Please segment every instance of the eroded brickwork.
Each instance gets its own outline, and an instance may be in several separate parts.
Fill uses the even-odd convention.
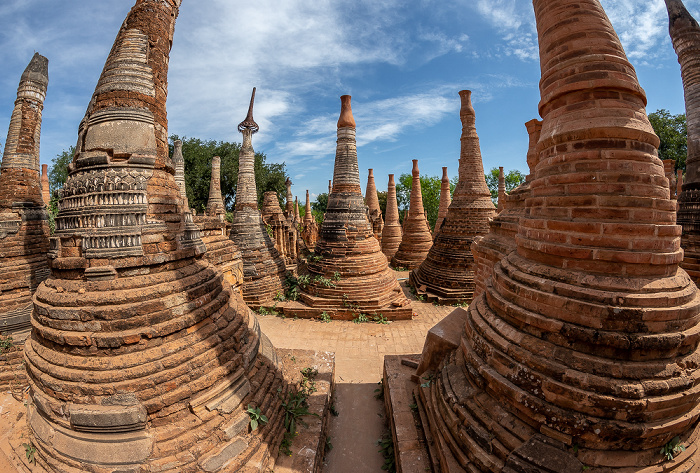
[[[226,210],[223,202],[220,183],[220,176],[221,158],[218,156],[213,156],[211,163],[211,173],[209,195],[206,210],[206,214],[210,216],[214,216],[223,218],[225,216]]]
[[[442,167],[441,191],[437,217],[435,227],[433,231],[433,239],[436,236],[447,213],[447,211],[451,203],[451,196],[450,183],[447,171],[447,167]]]
[[[460,347],[446,359],[427,388],[418,388],[419,408],[427,421],[432,457],[442,471],[581,471],[585,466],[593,471],[628,472],[697,471],[698,379],[698,317],[700,313],[698,290],[680,265],[680,227],[675,225],[675,202],[669,199],[668,180],[656,152],[659,142],[645,114],[646,97],[611,25],[598,0],[534,0],[542,69],[540,113],[543,119],[531,189],[517,234],[517,248],[497,264],[484,292],[470,304]],[[686,448],[670,464],[660,450],[676,437]]]
[[[262,210],[262,218],[267,230],[275,244],[275,246],[284,259],[288,269],[292,270],[297,261],[296,244],[296,231],[287,221],[281,209],[277,193],[273,191],[264,192],[264,198]]]
[[[391,259],[391,263],[393,267],[405,268],[411,270],[418,268],[425,259],[432,245],[432,237],[423,205],[420,181],[420,175],[418,167],[418,160],[414,158],[412,170],[412,185],[408,215],[404,218],[403,227],[402,239],[397,251]]]
[[[305,215],[303,221],[302,237],[307,247],[310,251],[313,251],[318,240],[319,234],[319,228],[317,223],[312,214],[310,200],[309,191],[307,188],[306,193]]]
[[[350,105],[350,95],[341,96],[341,112],[337,127],[337,143],[332,192],[329,197],[328,205],[315,249],[316,258],[308,262],[310,281],[301,294],[301,300],[310,307],[327,311],[331,317],[347,317],[353,314],[381,314],[388,319],[411,318],[412,311],[410,303],[403,293],[393,272],[388,266],[386,258],[381,251],[379,241],[373,237],[373,230],[369,222],[360,184],[355,134],[355,124]]]
[[[255,152],[252,146],[252,135],[259,129],[253,118],[253,110],[255,90],[254,89],[246,119],[237,126],[243,137],[243,141],[239,156],[239,169],[234,216],[230,236],[242,252],[244,271],[243,297],[247,304],[254,308],[271,301],[279,294],[284,294],[286,265],[284,260],[268,234],[257,204],[257,194],[254,169]]]
[[[381,242],[382,231],[384,224],[380,207],[373,173],[373,169],[368,169],[368,179],[365,196],[365,202],[368,208],[368,217],[373,229],[374,236]]]
[[[236,290],[218,268],[202,257],[204,245],[183,201],[167,151],[167,121],[166,117],[167,63],[180,1],[138,0],[121,27],[81,126],[77,148],[59,204],[60,211],[50,253],[52,274],[35,292],[32,336],[25,345],[26,367],[31,388],[27,419],[38,462],[46,469],[54,472],[193,471],[266,471],[271,468],[284,430],[278,388],[284,396],[288,389],[275,365],[274,349],[264,340],[255,319]],[[270,421],[255,432],[248,432],[247,404],[258,406]]]
[[[402,227],[399,219],[398,204],[396,194],[396,187],[394,179],[394,174],[389,174],[387,196],[386,221],[383,228],[381,244],[382,250],[389,262],[398,250],[402,237]]]
[[[42,195],[45,205],[49,205],[50,201],[50,187],[48,175],[48,164],[42,164],[41,183],[42,191]]]
[[[23,343],[29,333],[32,308],[32,295],[38,286],[48,275],[49,270],[46,256],[49,246],[49,230],[39,169],[41,117],[48,84],[48,60],[36,52],[20,78],[14,109],[11,118],[0,171],[0,335],[13,338],[14,346],[0,354],[0,389],[26,387],[21,351]]]
[[[489,232],[489,220],[496,216],[490,192],[486,184],[478,137],[475,124],[475,113],[471,103],[471,91],[460,91],[461,106],[460,115],[462,123],[461,148],[459,163],[459,177],[451,204],[425,260],[410,275],[410,285],[420,294],[426,297],[429,301],[444,304],[470,302],[473,298],[475,286],[475,275],[477,267],[471,248],[474,239]],[[447,191],[449,195],[449,182],[445,171],[444,178],[447,182]]]

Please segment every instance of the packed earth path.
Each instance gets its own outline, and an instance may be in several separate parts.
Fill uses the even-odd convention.
[[[410,292],[406,284],[409,272],[395,272],[403,290],[412,301],[415,315],[412,321],[395,321],[384,325],[375,322],[357,323],[346,321],[333,321],[326,323],[317,320],[281,318],[269,315],[258,317],[263,331],[277,348],[296,348],[335,352],[336,369],[334,403],[339,416],[330,418],[329,440],[333,447],[326,455],[323,473],[349,473],[380,472],[384,461],[377,442],[388,430],[383,401],[375,398],[375,391],[382,376],[384,355],[421,353],[427,332],[455,308],[450,306],[436,306],[430,303],[418,301]]]

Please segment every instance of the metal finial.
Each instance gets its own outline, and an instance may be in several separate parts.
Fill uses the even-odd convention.
[[[253,116],[253,110],[255,94],[256,89],[254,86],[252,93],[248,113],[244,121],[240,122],[238,126],[238,131],[242,133],[244,129],[250,129],[254,133],[258,132],[259,128],[258,124],[254,121]]]

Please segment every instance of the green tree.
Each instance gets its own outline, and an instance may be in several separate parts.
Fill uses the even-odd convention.
[[[386,217],[387,195],[388,195],[387,191],[379,191],[377,192],[378,196],[378,199],[381,213],[384,220],[385,221],[386,221]]]
[[[666,109],[661,109],[648,115],[651,124],[660,141],[658,153],[660,159],[672,159],[675,163],[675,169],[680,169],[685,170],[685,163],[687,155],[687,127],[685,114],[672,115]]]
[[[312,210],[312,214],[316,220],[319,224],[323,222],[323,217],[327,209],[328,201],[329,196],[328,193],[322,193],[317,196],[315,201],[311,203]]]
[[[71,163],[75,153],[75,146],[70,146],[68,150],[65,150],[53,158],[48,173],[50,191],[53,196],[57,191],[63,187],[67,179],[68,173],[68,165]]]
[[[491,193],[491,197],[494,205],[497,205],[498,193],[498,188],[499,168],[493,167],[485,176],[487,185]],[[506,192],[510,192],[523,182],[525,181],[525,175],[518,170],[511,170],[504,173]]]
[[[170,155],[172,156],[173,148],[172,142],[179,139],[183,142],[182,149],[185,165],[185,177],[187,193],[190,206],[198,211],[203,211],[207,205],[211,175],[211,158],[218,155],[221,159],[221,185],[222,197],[228,211],[234,208],[238,174],[238,161],[241,145],[237,143],[181,137],[171,135]],[[255,157],[255,171],[258,206],[262,205],[264,191],[276,191],[282,206],[286,197],[286,188],[285,183],[287,176],[284,163],[266,163],[266,157],[264,153],[256,152]]]
[[[426,213],[431,232],[436,223],[439,206],[441,187],[441,177],[433,176],[421,176],[421,191],[423,202],[424,210]],[[412,184],[412,175],[405,173],[400,175],[399,181],[396,185],[397,199],[400,219],[402,223],[407,214],[410,204],[410,195]],[[453,195],[456,183],[456,179],[450,182],[450,191]]]

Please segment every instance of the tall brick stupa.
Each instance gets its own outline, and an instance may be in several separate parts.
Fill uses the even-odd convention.
[[[438,209],[438,213],[434,230],[433,231],[433,239],[436,236],[446,215],[452,199],[451,194],[450,183],[447,170],[448,168],[443,166],[442,169],[443,173],[441,181],[441,189]]]
[[[489,233],[489,221],[497,215],[485,179],[479,141],[475,124],[475,112],[471,102],[471,91],[464,90],[459,92],[461,103],[460,117],[462,122],[461,151],[459,161],[459,177],[451,204],[425,260],[410,275],[410,284],[420,294],[425,296],[428,301],[446,304],[469,302],[473,299],[475,284],[475,275],[477,267],[471,249],[474,238]]]
[[[244,270],[243,298],[251,308],[257,308],[262,304],[273,301],[277,294],[284,294],[286,265],[283,258],[266,230],[257,202],[257,193],[254,169],[255,154],[252,145],[252,135],[258,131],[258,126],[253,117],[253,109],[255,94],[255,87],[251,97],[248,114],[245,120],[238,125],[238,130],[243,134],[243,141],[239,156],[239,168],[234,217],[230,237],[242,251]]]
[[[396,187],[394,178],[394,174],[389,174],[388,179],[386,218],[382,233],[381,247],[383,252],[389,262],[398,250],[402,237],[402,227],[399,219],[398,204],[396,193]]]
[[[377,191],[373,173],[373,169],[368,169],[368,178],[365,196],[365,202],[368,208],[368,218],[373,228],[374,236],[381,242],[382,232],[384,223],[379,203]]]
[[[360,183],[356,143],[356,131],[349,96],[341,96],[341,111],[337,126],[337,143],[332,190],[314,254],[321,258],[308,262],[310,282],[301,293],[301,300],[312,309],[327,311],[334,318],[351,318],[360,314],[381,314],[388,319],[411,318],[412,310],[410,303],[403,293],[393,272],[389,267],[378,240],[373,237],[373,229],[368,219]]]
[[[698,467],[699,372],[700,300],[697,287],[680,265],[684,254],[680,246],[680,226],[675,225],[676,203],[669,199],[669,184],[657,152],[659,141],[646,117],[646,96],[611,24],[598,0],[534,0],[541,68],[539,112],[543,119],[527,212],[520,220],[515,250],[497,264],[483,294],[471,302],[458,348],[447,356],[436,372],[424,374],[432,381],[416,389],[435,471],[528,472],[574,472],[578,471],[633,472],[695,471]],[[685,447],[674,450],[672,463],[663,453],[677,445]]]
[[[397,251],[392,258],[391,263],[393,267],[399,267],[411,270],[418,268],[425,259],[433,243],[432,236],[426,216],[423,204],[419,170],[418,165],[418,160],[414,158],[412,169],[412,184],[408,214],[404,219],[402,239]]]
[[[12,384],[25,386],[21,348],[30,331],[30,317],[32,310],[32,295],[38,286],[49,274],[46,254],[49,248],[49,228],[40,178],[40,140],[43,106],[48,84],[48,60],[36,52],[20,78],[15,104],[11,117],[0,170],[0,332],[5,337],[12,337],[15,345],[5,350],[0,360],[0,387],[5,388]]]
[[[222,471],[264,471],[273,467],[283,428],[279,387],[284,397],[288,388],[274,365],[274,356],[260,356],[261,338],[248,307],[215,266],[203,259],[204,246],[182,200],[168,153],[166,104],[168,61],[180,0],[137,0],[121,27],[79,129],[76,152],[60,197],[55,236],[51,238],[51,276],[39,286],[34,296],[31,336],[25,344],[25,361],[30,384],[27,422],[38,465],[51,472]],[[269,423],[249,433],[247,405],[259,407],[269,418]]]
[[[696,284],[700,284],[700,26],[687,10],[681,0],[665,0],[669,18],[669,33],[678,58],[684,90],[687,125],[687,153],[685,179],[682,185],[682,190],[677,197],[678,203],[678,223],[683,229],[681,244],[684,251],[684,259],[682,266],[688,273]]]

